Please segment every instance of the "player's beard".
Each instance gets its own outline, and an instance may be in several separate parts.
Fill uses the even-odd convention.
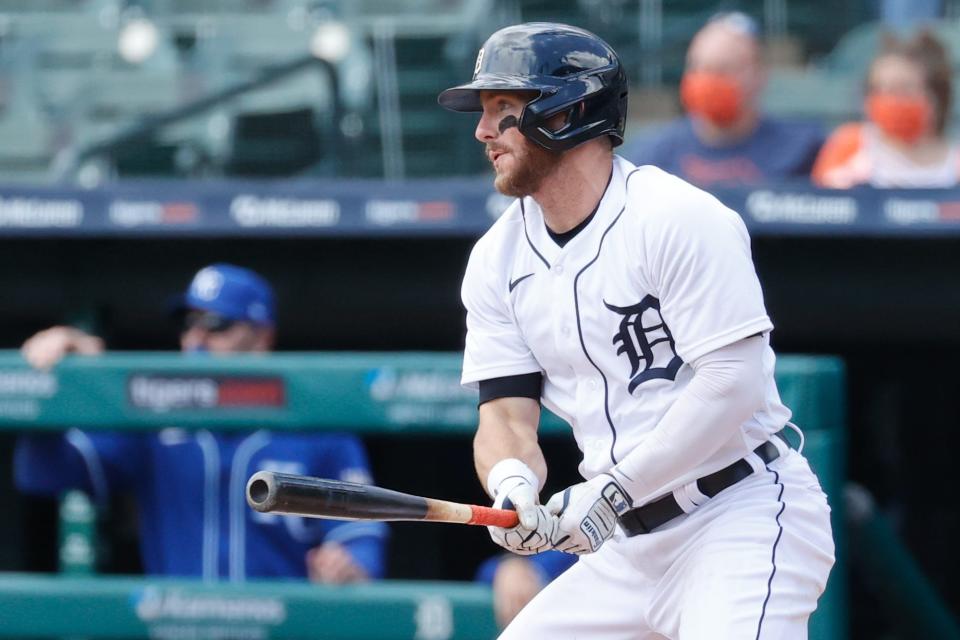
[[[554,173],[561,159],[561,154],[547,150],[524,139],[522,146],[517,149],[503,149],[513,156],[513,168],[508,171],[496,171],[494,186],[502,194],[514,197],[524,197],[537,192],[540,188],[544,180]]]

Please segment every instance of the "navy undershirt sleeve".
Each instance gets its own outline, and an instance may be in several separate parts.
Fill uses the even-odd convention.
[[[479,381],[479,404],[505,397],[524,397],[540,401],[542,388],[542,373],[536,372],[527,374],[521,374]]]

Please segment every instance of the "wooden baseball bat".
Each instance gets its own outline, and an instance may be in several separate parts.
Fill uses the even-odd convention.
[[[277,513],[344,520],[414,521],[419,520],[510,528],[518,524],[517,512],[513,511],[459,503],[407,494],[374,486],[293,474],[261,471],[251,476],[246,487],[247,503],[255,510],[266,513]]]

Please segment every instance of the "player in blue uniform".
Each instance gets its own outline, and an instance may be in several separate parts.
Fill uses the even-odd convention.
[[[207,580],[261,578],[309,578],[322,583],[350,583],[383,576],[387,530],[383,523],[363,522],[347,523],[259,513],[248,508],[244,496],[246,480],[258,470],[271,470],[370,483],[372,477],[363,444],[353,435],[186,430],[172,426],[151,434],[71,431],[66,433],[21,436],[14,456],[17,487],[28,493],[56,495],[72,487],[84,488],[100,503],[114,492],[130,491],[137,497],[143,565],[148,574],[201,577]],[[181,336],[181,350],[193,353],[267,352],[273,347],[275,316],[273,293],[268,283],[250,270],[218,263],[198,271],[183,299],[185,323]],[[70,327],[55,327],[36,334],[23,345],[24,357],[35,366],[47,369],[70,351],[91,355],[103,352],[102,340]]]

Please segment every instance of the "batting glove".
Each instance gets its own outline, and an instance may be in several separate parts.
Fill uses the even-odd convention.
[[[531,555],[551,548],[551,542],[557,533],[557,518],[548,513],[545,507],[539,504],[538,489],[539,481],[526,464],[517,459],[507,459],[499,462],[492,468],[488,478],[488,489],[495,498],[493,508],[516,509],[520,523],[512,528],[488,527],[491,538],[500,546],[520,555]]]
[[[546,506],[549,513],[558,517],[558,530],[552,545],[558,550],[579,555],[595,552],[615,531],[618,517],[631,508],[632,499],[614,477],[608,474],[601,474],[588,481],[570,487],[552,496]]]

